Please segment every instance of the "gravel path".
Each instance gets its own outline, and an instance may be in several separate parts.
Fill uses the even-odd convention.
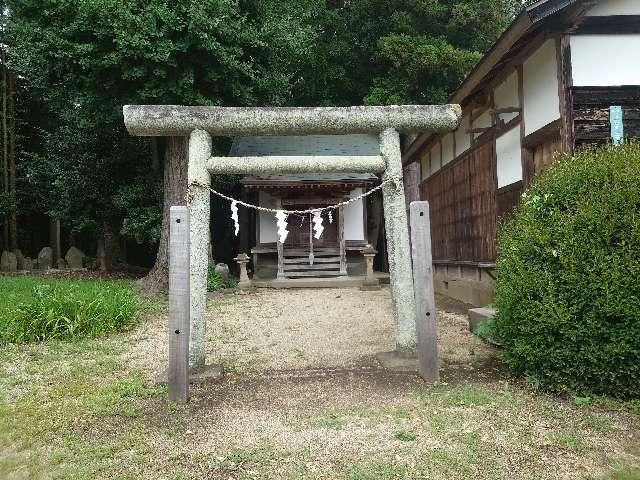
[[[318,289],[278,290],[262,289],[248,295],[226,295],[209,301],[207,313],[207,364],[223,363],[227,372],[242,373],[287,370],[378,367],[375,353],[394,350],[394,327],[392,315],[390,291],[388,287],[376,292],[363,292],[358,289]],[[438,323],[439,357],[442,364],[474,369],[473,365],[495,358],[495,351],[476,338],[468,331],[466,315],[439,310]],[[132,361],[140,368],[160,375],[166,364],[166,316],[162,314],[138,329],[131,339],[135,344]]]

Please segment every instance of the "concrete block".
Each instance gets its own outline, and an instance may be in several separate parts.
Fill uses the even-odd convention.
[[[189,374],[189,384],[200,384],[215,383],[221,381],[224,376],[223,365],[206,365],[206,366],[195,368],[191,368]],[[156,380],[156,385],[167,385],[167,373],[165,370]]]
[[[413,352],[403,352],[393,351],[391,352],[382,352],[376,354],[376,358],[384,369],[397,373],[404,373],[417,374],[419,371],[419,366],[417,353]]]
[[[469,328],[472,333],[478,325],[487,320],[493,317],[497,313],[496,310],[492,308],[483,307],[481,308],[477,308],[469,309],[468,314]]]

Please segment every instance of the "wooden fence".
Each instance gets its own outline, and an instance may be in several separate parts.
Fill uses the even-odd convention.
[[[436,261],[481,262],[495,260],[496,254],[495,242],[497,225],[496,218],[496,179],[494,143],[490,141],[478,147],[444,167],[421,185],[421,198],[430,202],[431,210],[433,256]]]

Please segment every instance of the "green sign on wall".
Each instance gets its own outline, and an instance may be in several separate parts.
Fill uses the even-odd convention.
[[[623,110],[621,106],[610,106],[610,115],[611,135],[612,141],[614,145],[619,145],[623,143],[624,135],[623,114]]]

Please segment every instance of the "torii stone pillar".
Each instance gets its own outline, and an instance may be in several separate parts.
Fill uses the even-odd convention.
[[[190,192],[191,197],[189,205],[190,219],[190,291],[191,298],[190,311],[190,339],[189,362],[192,367],[204,367],[206,354],[205,349],[206,323],[205,319],[207,297],[208,252],[210,221],[210,193],[208,189],[200,188],[193,188]],[[207,169],[207,163],[212,153],[212,138],[208,132],[198,129],[192,132],[190,136],[188,156],[188,183],[197,182],[203,185],[210,186],[210,175]]]
[[[387,129],[380,134],[380,147],[382,156],[386,163],[386,169],[383,175],[383,181],[389,179],[400,179],[400,184],[388,183],[383,188],[383,204],[387,241],[387,246],[391,278],[392,300],[396,331],[396,349],[402,353],[414,350],[417,344],[416,315],[411,257],[409,235],[404,188],[402,181],[403,175],[400,140],[398,132],[393,129]]]
[[[383,187],[383,198],[388,246],[396,337],[396,350],[400,353],[412,352],[416,346],[416,309],[404,189],[402,182],[402,169],[399,133],[441,132],[455,130],[459,124],[462,109],[457,105],[437,106],[403,106],[324,108],[244,108],[157,106],[125,106],[123,110],[127,129],[132,135],[163,136],[190,136],[188,177],[190,185],[197,182],[191,189],[190,209],[191,243],[190,363],[192,367],[203,366],[205,358],[205,315],[206,302],[207,248],[210,213],[208,185],[212,174],[286,174],[332,172],[341,173],[383,173],[383,180],[394,180]],[[267,157],[211,157],[211,135],[230,136],[341,134],[379,134],[380,152],[379,156],[329,156],[303,157],[289,156]]]

